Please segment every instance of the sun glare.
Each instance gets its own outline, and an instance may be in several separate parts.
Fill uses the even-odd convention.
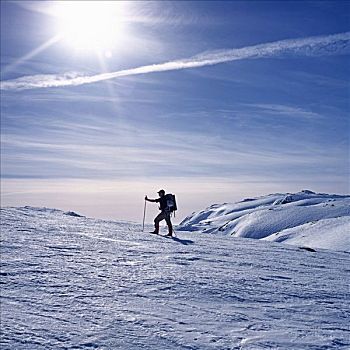
[[[64,42],[68,44],[73,48],[77,50],[92,50],[102,52],[110,52],[118,44],[118,40],[122,35],[122,2],[108,1],[63,1],[58,3],[55,14],[58,20],[58,31]]]

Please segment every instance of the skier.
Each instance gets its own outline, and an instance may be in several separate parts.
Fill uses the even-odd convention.
[[[146,201],[159,203],[159,208],[161,211],[154,220],[155,228],[155,230],[150,233],[156,234],[160,233],[159,232],[159,227],[160,221],[165,220],[167,224],[168,228],[168,234],[165,236],[172,236],[173,234],[173,229],[170,216],[171,212],[171,211],[168,206],[167,199],[165,193],[166,192],[162,189],[163,190],[158,191],[159,198],[155,199],[149,199],[146,194],[145,199]]]

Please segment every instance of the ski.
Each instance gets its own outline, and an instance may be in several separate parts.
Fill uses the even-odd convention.
[[[148,233],[155,236],[157,236],[169,238],[173,238],[176,236],[172,236],[166,235],[158,234],[151,232]]]

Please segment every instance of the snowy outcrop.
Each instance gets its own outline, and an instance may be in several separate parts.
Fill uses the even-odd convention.
[[[24,207],[9,207],[6,209],[12,209],[12,212],[16,213],[16,212],[33,216],[45,216],[49,214],[55,214],[59,216],[61,215],[65,215],[75,217],[80,217],[80,218],[84,217],[84,216],[73,211],[64,211],[57,209],[56,209],[44,207],[22,206]]]
[[[291,228],[283,230],[279,232],[268,236],[263,240],[278,242],[289,242],[287,243],[301,246],[317,246],[319,248],[331,249],[340,251],[345,250],[349,251],[350,231],[350,216],[345,216],[341,217],[322,219],[318,221],[311,222]]]
[[[240,202],[231,204],[213,205],[202,211],[193,214],[182,221],[177,230],[198,231],[207,233],[229,235],[237,237],[260,239],[298,245],[306,244],[311,247],[350,251],[350,196],[346,196],[318,193],[306,189],[298,193],[272,194],[256,198],[247,198]]]

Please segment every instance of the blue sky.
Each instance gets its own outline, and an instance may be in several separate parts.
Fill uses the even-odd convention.
[[[2,205],[30,205],[54,207],[79,211],[90,216],[136,220],[141,217],[144,193],[152,196],[160,188],[177,193],[179,200],[179,218],[214,202],[227,202],[271,192],[291,192],[307,188],[315,191],[349,193],[349,23],[350,3],[345,1],[200,2],[142,2],[122,3],[116,18],[121,24],[110,47],[77,48],[65,37],[57,37],[68,23],[56,15],[61,3],[1,1],[1,149]],[[123,71],[140,67],[143,74],[128,74],[114,78],[91,82],[102,73]],[[156,65],[170,62],[172,69],[159,71]],[[221,60],[219,64],[207,63],[209,59]],[[98,31],[98,24],[91,20],[91,27]],[[153,208],[148,215],[150,221],[157,208]],[[82,7],[77,24],[85,14]]]

